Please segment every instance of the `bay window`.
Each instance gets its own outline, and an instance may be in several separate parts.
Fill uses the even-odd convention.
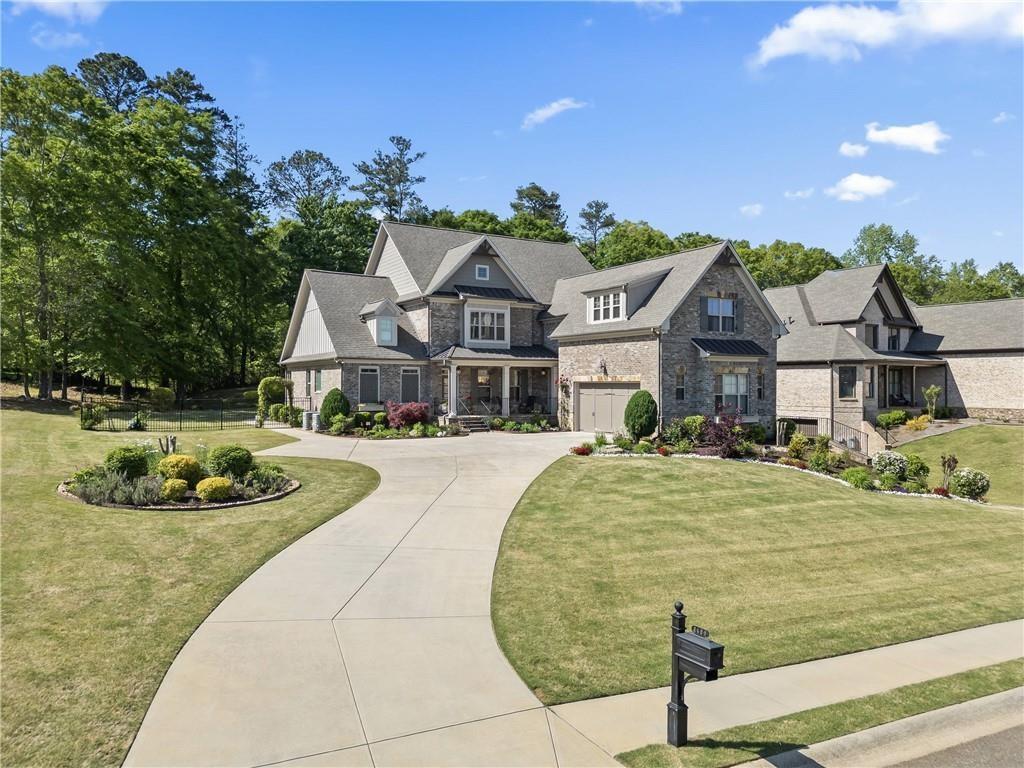
[[[715,384],[714,395],[716,412],[734,413],[740,415],[749,413],[748,402],[748,376],[744,373],[715,374]]]

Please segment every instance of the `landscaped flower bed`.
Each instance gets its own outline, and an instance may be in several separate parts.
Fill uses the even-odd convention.
[[[463,434],[462,428],[455,422],[442,426],[431,422],[429,416],[429,404],[425,402],[397,403],[389,401],[385,403],[385,411],[349,413],[349,404],[340,391],[336,389],[328,393],[320,410],[321,423],[328,434],[339,436],[349,436],[368,439],[438,438],[455,436]]]
[[[549,431],[558,431],[556,426],[551,425],[549,421],[539,415],[529,416],[528,420],[520,422],[510,418],[494,417],[490,420],[489,425],[492,431],[500,431],[508,433],[522,433],[531,434]]]
[[[58,487],[58,493],[93,505],[127,508],[166,509],[209,509],[268,501],[287,495],[299,487],[299,482],[286,476],[279,466],[267,463],[257,463],[249,450],[239,445],[226,445],[209,450],[200,443],[191,455],[172,453],[166,455],[147,441],[115,448],[108,453],[103,463],[80,470]]]
[[[991,482],[985,473],[969,468],[957,468],[956,456],[943,457],[943,485],[932,488],[928,485],[929,466],[920,456],[884,451],[873,456],[870,467],[858,465],[847,450],[839,454],[831,449],[829,435],[820,435],[812,440],[801,433],[793,434],[783,456],[763,445],[765,434],[761,425],[743,425],[733,418],[724,417],[712,423],[702,416],[693,416],[674,421],[665,427],[660,437],[635,440],[619,434],[610,439],[604,434],[595,435],[595,441],[572,447],[571,454],[582,456],[676,456],[730,459],[775,464],[833,479],[858,489],[890,493],[909,494],[983,501]]]

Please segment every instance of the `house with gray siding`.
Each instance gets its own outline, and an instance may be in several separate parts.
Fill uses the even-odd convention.
[[[956,415],[1015,421],[1024,420],[1024,298],[927,306],[915,304],[904,297],[887,265],[878,265],[826,271],[806,284],[769,289],[764,293],[790,332],[779,342],[776,410],[780,418],[792,418],[800,424],[822,423],[833,434],[837,423],[862,432],[876,443],[864,449],[872,453],[881,446],[872,426],[879,412],[896,407],[916,409],[924,405],[922,389],[934,384],[942,388],[939,404],[949,407]]]
[[[499,416],[522,419],[539,413],[569,429],[619,432],[626,400],[641,387],[653,393],[664,420],[691,414],[732,413],[770,427],[774,421],[776,340],[786,329],[728,242],[596,272],[574,245],[390,222],[382,222],[363,275],[309,270],[302,277],[280,361],[295,384],[295,394],[316,410],[328,390],[338,386],[360,410],[379,410],[385,402],[427,401],[442,420]]]

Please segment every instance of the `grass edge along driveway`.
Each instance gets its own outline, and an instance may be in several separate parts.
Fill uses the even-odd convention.
[[[674,748],[666,744],[655,744],[618,755],[617,759],[630,768],[722,768],[760,757],[767,757],[926,712],[1008,690],[1024,685],[1024,658],[1010,661],[924,682],[901,687],[886,692],[800,712],[771,720],[725,729],[699,737],[682,748]]]
[[[74,415],[2,410],[2,585],[3,630],[2,749],[5,765],[120,765],[168,666],[194,629],[236,585],[285,546],[366,496],[380,482],[376,472],[365,466],[341,461],[267,457],[303,483],[303,488],[281,500],[226,510],[203,512],[160,512],[96,508],[56,497],[55,486],[77,468],[99,461],[111,447],[157,436],[150,433],[97,433],[81,431]],[[179,450],[188,452],[198,439],[211,446],[236,441],[256,450],[292,441],[270,430],[179,432]]]
[[[717,460],[565,457],[554,463],[531,485],[510,518],[501,543],[492,590],[492,617],[501,648],[526,683],[547,705],[668,685],[667,636],[673,601],[684,598],[690,621],[705,627],[726,647],[726,673],[734,674],[838,655],[1024,616],[1024,513],[946,500],[913,498],[859,491],[828,480],[777,467]]]

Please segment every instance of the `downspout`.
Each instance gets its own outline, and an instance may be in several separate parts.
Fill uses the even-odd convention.
[[[653,330],[657,339],[658,345],[658,362],[657,371],[658,393],[658,428],[659,434],[662,432],[664,424],[664,397],[663,399],[664,387],[662,378],[663,356],[662,331],[659,327]]]
[[[833,374],[834,374],[834,362],[830,360],[829,363],[830,385],[830,416],[829,418],[830,422],[829,426],[830,432],[835,421],[834,418],[835,382]]]

